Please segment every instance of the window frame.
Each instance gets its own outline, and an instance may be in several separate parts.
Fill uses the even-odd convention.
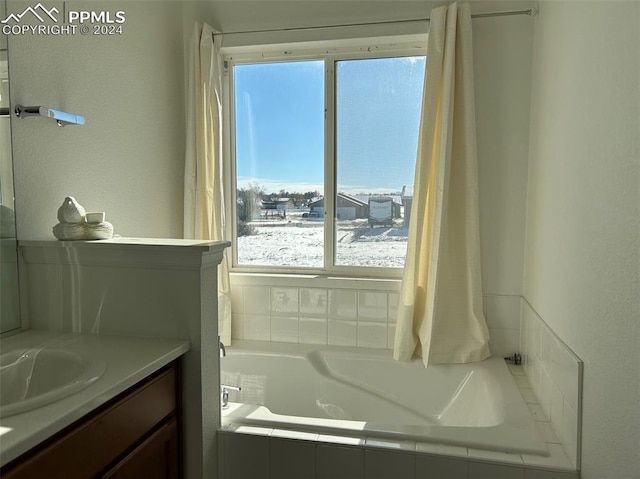
[[[223,128],[224,164],[228,172],[225,176],[226,204],[226,216],[231,220],[229,226],[232,256],[231,265],[231,272],[274,274],[297,274],[323,276],[397,279],[401,277],[403,268],[335,265],[337,220],[336,199],[337,192],[336,159],[336,65],[338,61],[418,56],[426,56],[426,35],[418,41],[395,41],[391,43],[372,41],[365,43],[360,39],[355,45],[348,41],[338,41],[330,48],[326,47],[295,49],[276,48],[272,49],[258,48],[252,49],[243,48],[239,53],[223,53]],[[244,265],[238,264],[236,199],[237,195],[237,179],[235,141],[235,96],[233,75],[235,65],[249,64],[304,61],[319,60],[324,61],[324,109],[325,113],[324,134],[324,246],[324,263],[322,267],[303,267],[260,265]]]

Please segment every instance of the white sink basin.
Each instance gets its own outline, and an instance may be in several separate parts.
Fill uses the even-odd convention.
[[[105,369],[104,362],[90,359],[84,355],[69,350],[47,347],[24,349],[8,352],[0,356],[0,417],[10,416],[31,410],[48,404],[81,390],[95,381],[101,376]]]

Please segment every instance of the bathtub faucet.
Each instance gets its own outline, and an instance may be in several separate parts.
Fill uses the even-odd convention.
[[[220,389],[221,387],[221,407],[224,409],[228,407],[229,397],[229,391],[241,391],[241,387],[230,386],[221,384]]]
[[[219,344],[219,348],[220,356],[221,358],[226,356],[226,349],[224,344],[220,339]]]

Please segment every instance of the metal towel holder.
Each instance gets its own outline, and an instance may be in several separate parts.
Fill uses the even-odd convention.
[[[42,106],[27,106],[17,105],[14,110],[15,113],[18,118],[23,118],[31,116],[42,116],[54,119],[60,127],[67,125],[82,125],[86,122],[83,116],[54,109]]]

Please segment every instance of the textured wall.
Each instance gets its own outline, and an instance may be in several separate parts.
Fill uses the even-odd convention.
[[[184,142],[184,94],[182,8],[179,2],[75,2],[67,2],[66,9],[125,11],[124,34],[115,36],[49,36],[17,35],[9,37],[11,88],[12,104],[43,105],[85,115],[86,125],[60,128],[53,121],[42,118],[29,118],[13,122],[13,134],[18,233],[20,239],[53,238],[51,228],[56,222],[56,210],[66,195],[72,195],[89,211],[106,211],[108,220],[114,224],[116,233],[127,236],[182,237],[182,206]],[[28,3],[10,0],[9,11],[22,11]],[[62,12],[62,2],[54,2],[58,7]]]
[[[527,16],[476,18],[472,24],[474,39],[474,73],[476,101],[476,120],[479,170],[481,237],[483,276],[483,290],[484,294],[520,295],[522,291],[529,123],[530,108],[533,19]]]
[[[638,220],[640,216],[639,134],[640,102],[639,36],[640,2],[542,2],[534,33],[533,87],[524,296],[546,322],[584,362],[583,478],[637,478],[640,467],[637,451],[640,440],[638,408],[640,366],[638,330],[640,275]]]

